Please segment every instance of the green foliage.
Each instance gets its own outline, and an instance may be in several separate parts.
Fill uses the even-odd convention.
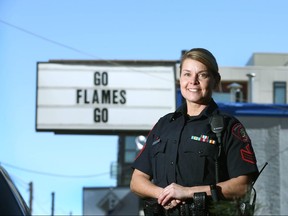
[[[212,202],[212,203],[209,208],[209,212],[213,215],[229,216],[233,215],[234,216],[252,216],[254,213],[254,207],[252,204],[251,206],[249,202],[244,202],[243,200],[239,200],[229,201],[222,200],[217,202]]]

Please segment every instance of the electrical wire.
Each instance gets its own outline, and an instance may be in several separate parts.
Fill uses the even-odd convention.
[[[45,172],[37,171],[29,169],[19,167],[3,162],[5,163],[1,162],[0,161],[0,165],[3,165],[12,168],[20,170],[26,172],[42,175],[50,176],[54,177],[67,178],[92,178],[99,177],[101,176],[110,174],[110,172],[101,173],[97,174],[85,175],[70,175],[58,174]],[[283,153],[284,152],[288,150],[288,146],[277,153],[273,155],[267,160],[268,162],[272,160],[276,157]],[[129,169],[130,169],[130,166],[126,168]]]
[[[14,28],[21,31],[33,36],[41,39],[51,43],[65,48],[87,56],[95,58],[99,58],[98,57],[94,55],[83,51],[70,46],[64,44],[40,35],[27,30],[18,26],[12,24],[0,19],[0,22],[6,25]]]
[[[9,173],[9,175],[13,181],[15,183],[23,188],[27,191],[29,188],[29,183],[28,183],[22,179],[15,175]]]
[[[0,162],[0,164],[5,166],[19,170],[26,172],[42,175],[54,177],[67,178],[92,178],[99,177],[104,175],[108,175],[111,173],[109,172],[101,173],[97,174],[87,175],[70,175],[58,174],[46,172],[38,171],[33,170],[19,167],[6,163]]]
[[[35,33],[26,29],[23,28],[7,22],[1,19],[0,18],[0,22],[6,25],[23,32],[25,33],[33,36],[55,45],[57,45],[81,54],[87,56],[95,58],[101,60],[105,61],[110,64],[117,65],[119,65],[115,63],[115,62],[102,59],[99,57],[87,52],[81,50],[56,41],[43,36]]]
[[[0,18],[0,23],[4,24],[8,26],[23,32],[32,36],[36,37],[45,41],[65,48],[81,54],[87,56],[101,60],[107,63],[108,64],[116,66],[123,66],[131,70],[132,71],[136,71],[136,69],[130,66],[120,64],[120,63],[113,61],[109,60],[105,60],[99,57],[87,52],[81,50],[56,41],[30,31],[18,26],[7,22],[1,19]],[[141,72],[148,76],[159,78],[158,76],[150,74],[146,72]],[[163,80],[167,80],[165,81],[171,82],[172,80],[161,77],[160,79]]]

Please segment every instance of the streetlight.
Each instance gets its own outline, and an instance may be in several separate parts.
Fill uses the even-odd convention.
[[[250,73],[245,75],[248,77],[249,81],[248,82],[248,102],[252,103],[254,98],[253,97],[253,90],[254,86],[253,88],[254,81],[254,77],[257,75],[254,73]]]
[[[139,135],[141,136],[137,136],[135,139],[135,141],[137,148],[137,150],[141,150],[146,142],[146,137],[143,135]]]

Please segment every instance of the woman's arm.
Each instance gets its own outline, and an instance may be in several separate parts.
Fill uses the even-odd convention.
[[[159,195],[163,189],[163,188],[157,186],[152,183],[149,175],[145,174],[145,173],[138,170],[139,169],[134,169],[131,180],[130,184],[130,188],[132,192],[136,193],[137,195],[141,197],[158,198]]]
[[[220,183],[216,185],[219,186],[221,190],[221,194],[227,199],[235,199],[244,197],[248,190],[250,189],[252,181],[252,175],[242,175],[235,178],[230,179],[224,182],[220,182]]]
[[[164,188],[164,189],[155,185],[151,181],[150,176],[136,169],[135,169],[132,174],[130,185],[131,191],[135,193],[139,196],[144,198],[148,197],[158,199],[158,203],[165,207],[169,206],[172,207],[177,205],[181,201],[185,202],[186,199],[193,198],[194,193],[201,192],[206,192],[207,195],[211,195],[210,185],[202,186],[186,187],[173,183]],[[240,198],[245,196],[251,185],[251,180],[252,178],[248,175],[244,175],[222,182],[216,185],[220,188],[220,195],[228,200]],[[172,204],[172,206],[169,205]]]
[[[194,194],[194,193],[201,192],[206,192],[207,195],[211,195],[210,186],[210,185],[203,186],[185,187],[182,186],[174,183],[172,183],[161,191],[158,197],[158,203],[162,205],[167,205],[171,200],[175,199],[183,201],[185,201],[185,199],[193,198]],[[220,183],[216,185],[221,189],[219,191],[221,196],[228,200],[240,198],[244,196],[245,196],[251,185],[251,180],[252,178],[248,175],[244,175],[234,178],[233,178],[224,182],[220,182]]]

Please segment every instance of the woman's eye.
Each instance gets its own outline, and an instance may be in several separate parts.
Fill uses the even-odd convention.
[[[207,72],[198,74],[199,79],[205,79],[209,77],[209,73],[205,73]]]
[[[189,78],[190,74],[191,73],[184,73],[184,76],[188,76]]]

